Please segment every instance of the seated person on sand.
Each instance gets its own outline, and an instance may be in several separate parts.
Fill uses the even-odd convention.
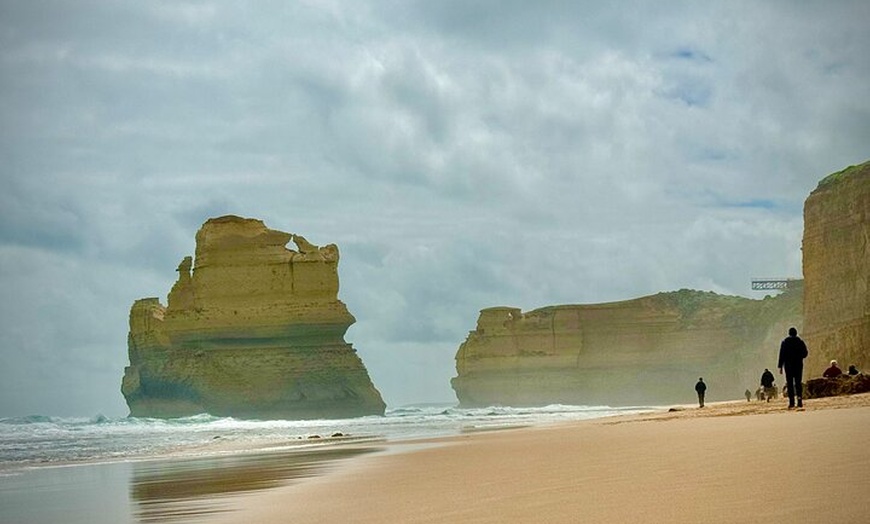
[[[849,366],[848,371],[848,375],[853,376],[859,375],[860,371],[858,370],[854,364],[853,364]]]
[[[830,367],[826,369],[823,373],[823,378],[834,378],[842,375],[842,370],[838,366],[837,360],[830,360]]]

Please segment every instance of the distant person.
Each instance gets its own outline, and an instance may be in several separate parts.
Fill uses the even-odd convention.
[[[705,394],[707,387],[705,383],[703,382],[703,378],[699,378],[699,379],[695,386],[695,389],[697,393],[699,402],[699,407],[702,408],[704,407],[704,402]]]
[[[848,371],[848,375],[853,376],[859,375],[860,371],[858,370],[854,364],[853,364],[849,366]]]
[[[747,402],[749,402],[751,401],[752,393],[749,389],[746,389],[744,394],[746,398]]]
[[[802,339],[798,337],[796,328],[792,327],[788,331],[788,336],[781,343],[778,361],[778,367],[781,375],[785,370],[786,385],[786,389],[789,400],[788,409],[795,409],[795,399],[797,399],[797,407],[802,409],[802,382],[803,360],[807,357],[808,353],[806,345]]]
[[[839,376],[843,374],[841,369],[839,368],[836,360],[831,360],[829,368],[824,371],[822,376],[825,378],[834,378]]]
[[[776,398],[776,389],[774,385],[774,381],[775,379],[773,373],[766,367],[762,375],[760,381],[762,387],[767,401],[769,402],[771,398]]]

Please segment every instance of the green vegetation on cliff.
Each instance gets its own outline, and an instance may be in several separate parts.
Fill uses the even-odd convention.
[[[681,289],[681,290],[669,292],[662,292],[653,296],[663,304],[679,311],[680,315],[683,320],[689,320],[702,308],[709,308],[713,307],[722,308],[732,308],[754,302],[750,299],[743,297],[727,295],[722,295],[709,291],[702,291],[687,289]]]
[[[830,174],[819,182],[817,188],[819,190],[827,189],[852,176],[870,176],[870,160],[861,164],[850,166],[838,172]]]

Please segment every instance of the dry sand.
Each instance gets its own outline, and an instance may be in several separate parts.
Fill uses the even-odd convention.
[[[540,428],[528,428],[467,435],[406,447],[395,445],[393,451],[351,459],[328,474],[238,499],[235,510],[213,519],[215,523],[353,522],[358,523],[596,523],[600,522],[725,523],[781,522],[798,523],[870,523],[870,394],[807,401],[804,411],[786,411],[783,403],[731,402],[648,415],[619,417]]]

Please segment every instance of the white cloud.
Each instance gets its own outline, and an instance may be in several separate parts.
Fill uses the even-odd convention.
[[[689,3],[457,2],[154,3],[93,1],[80,4],[7,2],[0,5],[0,183],[0,288],[17,300],[0,322],[0,355],[15,395],[3,395],[0,414],[96,412],[122,409],[118,384],[125,363],[126,314],[134,298],[167,295],[179,259],[193,252],[194,231],[209,217],[230,213],[261,218],[271,227],[302,234],[316,244],[337,243],[341,249],[341,296],[359,321],[348,334],[391,404],[448,397],[453,355],[484,306],[511,305],[527,309],[554,304],[615,300],[686,287],[749,295],[749,278],[799,274],[802,201],[824,175],[867,159],[870,129],[868,8],[869,3]],[[78,397],[66,395],[74,380],[91,386]]]

